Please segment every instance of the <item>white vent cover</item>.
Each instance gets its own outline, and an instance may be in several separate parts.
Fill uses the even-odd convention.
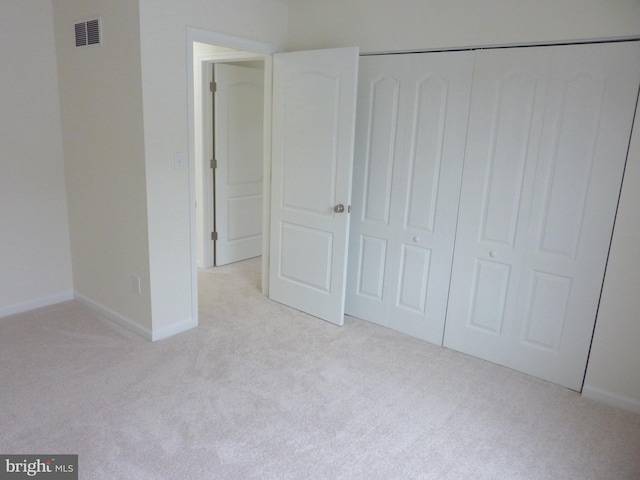
[[[76,47],[85,46],[98,45],[102,45],[101,22],[99,17],[79,22],[75,24],[75,43]]]

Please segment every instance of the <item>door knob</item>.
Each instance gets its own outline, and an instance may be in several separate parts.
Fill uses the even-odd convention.
[[[339,204],[335,205],[333,210],[334,210],[335,213],[343,213],[345,209],[343,204]]]

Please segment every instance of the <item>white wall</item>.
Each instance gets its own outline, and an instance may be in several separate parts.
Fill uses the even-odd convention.
[[[601,302],[583,391],[584,395],[640,413],[640,256],[637,251],[640,246],[640,216],[637,211],[640,204],[640,112],[636,111],[636,117],[623,185]]]
[[[190,226],[189,170],[174,170],[173,153],[188,151],[187,55],[186,26],[273,44],[284,44],[287,28],[287,6],[278,0],[188,0],[177,2],[173,0],[140,0],[140,23],[146,166],[146,175],[152,299],[153,329],[155,338],[161,338],[191,326],[196,314],[191,299],[197,292],[192,292]]]
[[[72,298],[72,280],[60,117],[60,112],[54,42],[53,20],[51,4],[40,0],[3,0],[0,4],[0,138],[0,317]]]
[[[289,11],[290,23],[287,49],[292,50],[346,46],[359,46],[362,52],[410,51],[417,49],[430,49],[473,46],[549,42],[593,38],[615,37],[638,34],[640,22],[640,2],[635,0],[377,0],[298,0],[292,3]]]
[[[151,314],[144,141],[141,80],[139,15],[137,2],[102,0],[54,0],[53,4],[60,90],[64,154],[65,158],[74,287],[77,298],[147,337],[151,337]],[[95,15],[101,15],[104,46],[74,47],[74,23]],[[132,287],[132,275],[141,278],[141,294],[137,294]]]
[[[490,45],[519,44],[630,37],[640,37],[640,2],[636,0],[542,0],[538,1],[490,0],[397,0],[393,1],[347,0],[299,0],[291,4],[288,50],[297,50],[356,45],[364,52],[387,52]],[[584,395],[640,412],[640,283],[640,256],[637,252],[640,241],[640,216],[637,211],[640,199],[640,113],[637,111],[633,137],[609,263],[584,388]]]

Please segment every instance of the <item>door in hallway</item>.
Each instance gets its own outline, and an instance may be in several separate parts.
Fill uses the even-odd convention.
[[[215,153],[214,176],[214,207],[216,237],[214,247],[215,266],[219,266],[261,255],[262,248],[263,178],[263,151],[264,69],[244,66],[240,63],[218,64],[214,65],[215,92],[214,97],[214,149]]]

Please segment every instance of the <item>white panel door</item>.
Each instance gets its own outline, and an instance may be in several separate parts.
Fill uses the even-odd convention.
[[[215,214],[215,229],[218,235],[214,247],[215,266],[219,266],[261,255],[262,243],[262,212],[263,144],[264,78],[264,70],[235,64],[214,64],[214,75],[216,86],[214,109],[214,142],[217,165],[214,176]]]
[[[354,191],[351,224],[346,312],[350,314],[438,344],[442,342],[456,225],[473,67],[473,52],[450,52],[362,57],[360,61],[354,169]]]
[[[358,48],[324,50],[286,53],[274,55],[273,74],[273,110],[271,232],[269,294],[272,299],[339,325],[344,322],[344,303],[352,171],[358,60]]]
[[[477,53],[459,217],[444,345],[551,381],[576,390],[581,390],[622,178],[640,78],[640,44],[636,42],[484,51]]]

